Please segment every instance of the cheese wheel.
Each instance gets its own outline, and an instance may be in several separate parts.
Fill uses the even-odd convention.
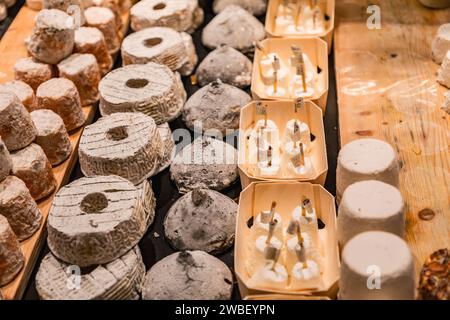
[[[35,110],[30,114],[37,129],[37,134],[35,142],[37,144],[41,147],[52,165],[55,166],[59,164],[68,158],[72,151],[72,146],[66,129],[63,121],[60,116],[48,109],[43,109],[39,110]]]
[[[96,103],[99,99],[98,85],[101,79],[101,75],[98,63],[94,55],[90,54],[73,54],[59,63],[58,66],[60,76],[71,80],[75,85],[79,93],[82,106],[90,105]]]
[[[231,273],[227,266],[220,260],[202,251],[184,251],[174,253],[157,262],[146,274],[143,289],[143,300],[230,300],[233,287],[233,278]]]
[[[39,86],[39,85],[51,79],[55,76],[55,71],[52,65],[39,62],[31,57],[23,58],[18,60],[14,66],[15,79],[20,80],[28,84],[35,92]]]
[[[86,127],[81,138],[79,148],[79,154],[81,169],[86,176],[105,175],[116,175],[127,179],[136,185],[158,172],[159,165],[163,151],[163,147],[161,137],[158,132],[156,125],[153,119],[143,114],[135,113],[116,113],[109,116],[100,118],[97,122]]]
[[[71,80],[64,78],[54,78],[49,80],[39,86],[36,93],[37,103],[37,109],[50,109],[59,115],[63,120],[66,127],[69,132],[83,125],[85,121],[85,117],[82,108],[79,94],[76,86]]]
[[[31,36],[27,46],[30,54],[39,61],[50,64],[57,64],[72,53],[74,45],[74,19],[64,12],[56,9],[44,9],[39,12],[36,18],[36,22]]]
[[[381,231],[367,231],[359,234],[352,238],[345,246],[342,252],[341,259],[341,268],[339,286],[339,298],[345,300],[412,300],[415,296],[415,277],[413,256],[410,249],[404,240],[394,234]]]
[[[9,225],[8,220],[4,216],[0,215],[0,261],[3,261],[0,265],[0,286],[6,285],[7,283],[11,282],[14,278],[20,271],[24,265],[24,257],[21,251],[19,243],[14,233]]]
[[[41,225],[42,220],[42,216],[25,183],[20,179],[14,176],[9,176],[0,183],[0,213],[8,219],[9,223],[17,238],[21,241],[26,239],[33,235],[38,230]]]
[[[50,163],[41,147],[34,142],[25,148],[11,154],[13,166],[12,174],[24,181],[32,196],[36,200],[44,198],[52,193],[56,188],[57,183]]]
[[[1,85],[0,86],[0,90],[7,91],[14,93],[29,112],[35,109],[36,98],[33,89],[26,83],[22,81],[18,80],[13,81],[7,82]]]
[[[137,244],[147,229],[147,218],[141,191],[126,180],[117,176],[97,176],[78,179],[62,188],[56,195],[48,216],[48,244],[51,251],[54,255],[65,262],[83,267],[92,265],[109,263],[125,254]]]
[[[383,182],[374,180],[367,180],[354,183],[346,189],[340,202],[338,218],[338,240],[341,246],[344,246],[352,237],[361,232],[375,230],[390,232],[403,237],[405,229],[405,208],[403,199],[401,193],[397,188]]]
[[[143,280],[145,276],[145,268],[139,248],[136,246],[122,256],[109,263],[97,266],[91,271],[85,272],[58,259],[51,253],[47,254],[42,261],[36,276],[36,288],[40,299],[45,300],[136,300],[140,298]]]
[[[112,58],[109,53],[106,42],[102,33],[99,29],[90,27],[81,27],[75,31],[75,43],[74,52],[79,53],[88,53],[94,55],[99,65],[100,70],[103,76],[107,73],[112,69],[113,63]]]
[[[178,75],[173,73],[168,67],[153,62],[143,65],[130,65],[114,70],[108,74],[101,80],[99,85],[100,97],[100,111],[103,116],[119,112],[140,112],[152,117],[158,125],[172,120],[178,117],[184,104],[186,97],[186,93],[182,85],[181,80]]]
[[[25,147],[31,143],[35,139],[36,133],[36,129],[28,112],[15,94],[9,91],[0,91],[0,135],[2,139],[9,151],[17,150]]]
[[[378,180],[392,185],[397,187],[399,183],[399,168],[396,153],[392,146],[386,142],[379,140],[370,138],[368,139],[358,139],[347,144],[339,151],[336,178],[337,198],[339,202],[343,193],[348,186],[356,182],[366,180]]]

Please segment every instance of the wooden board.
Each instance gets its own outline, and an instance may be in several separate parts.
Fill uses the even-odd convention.
[[[367,137],[376,137],[390,142],[398,152],[401,166],[400,187],[407,204],[406,229],[406,239],[416,258],[415,264],[417,275],[426,258],[435,250],[450,246],[450,115],[440,109],[444,101],[444,93],[448,90],[435,82],[438,66],[431,60],[431,42],[440,24],[450,22],[450,10],[431,10],[421,6],[417,0],[342,0],[337,2],[336,13],[337,21],[335,31],[335,58],[341,146],[355,139]],[[381,16],[381,29],[369,30],[366,22],[369,16],[366,9],[370,5],[379,5]]]
[[[18,59],[28,56],[24,40],[31,34],[37,12],[23,6],[8,30],[0,42],[0,84],[14,79],[13,66]],[[0,288],[5,299],[20,299],[23,294],[37,258],[46,238],[46,221],[56,190],[52,195],[38,202],[39,208],[43,216],[43,222],[39,230],[31,237],[20,244],[25,258],[25,265],[14,281]],[[61,164],[53,168],[54,175],[57,181],[57,191],[63,185],[67,183],[74,165],[78,157],[78,145],[83,129],[83,127],[71,133],[70,139],[74,149],[69,158]],[[87,106],[82,108],[86,117],[86,124],[91,123],[95,114],[96,106]],[[128,28],[128,14],[123,16],[124,28],[122,31],[122,36]]]

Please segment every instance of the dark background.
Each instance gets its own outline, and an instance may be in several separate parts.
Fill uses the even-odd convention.
[[[165,215],[171,206],[180,196],[176,187],[170,178],[169,168],[151,179],[157,202],[155,221],[141,240],[139,244],[147,270],[156,262],[176,251],[165,241],[163,223]],[[328,163],[329,169],[324,187],[335,196],[335,177],[337,156],[339,148],[338,121],[334,65],[334,54],[332,49],[329,59],[329,88],[326,112],[324,118]],[[201,35],[203,28],[213,17],[210,0],[198,0],[205,13],[205,21],[192,36],[196,47],[200,62],[210,51],[201,44]],[[34,279],[42,258],[50,251],[46,245],[40,254],[24,295],[24,299],[31,300],[38,299]],[[15,6],[9,9],[9,17],[4,21],[0,23],[0,38],[4,34],[25,0],[18,0]],[[238,181],[222,192],[237,201],[241,190],[240,182]],[[233,270],[233,247],[224,253],[217,256]],[[184,77],[183,81],[188,95],[190,96],[200,87],[191,85],[190,77]],[[78,161],[69,179],[72,181],[83,176]],[[171,129],[186,128],[180,117],[170,123]],[[240,298],[236,283],[233,294],[234,299]],[[120,57],[114,67],[121,67]],[[98,109],[94,122],[100,115]],[[263,24],[265,17],[258,17]],[[246,92],[250,93],[249,87]]]

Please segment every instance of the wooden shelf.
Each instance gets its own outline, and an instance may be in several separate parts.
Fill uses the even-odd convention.
[[[417,276],[423,263],[430,254],[440,248],[450,247],[450,154],[449,150],[450,134],[450,116],[440,108],[444,102],[444,93],[448,90],[436,83],[436,73],[438,65],[433,62],[431,56],[431,43],[439,25],[450,22],[450,10],[431,10],[421,6],[418,1],[402,0],[395,1],[385,0],[369,1],[336,1],[335,56],[341,147],[353,139],[372,137],[388,141],[397,150],[401,167],[400,178],[400,188],[407,205],[405,238],[415,256],[415,264]],[[381,29],[369,30],[367,24],[369,16],[366,12],[369,5],[376,5],[380,8],[381,20]]]
[[[28,56],[25,44],[25,39],[30,36],[34,25],[34,21],[37,13],[26,6],[23,6],[0,42],[0,84],[14,79],[13,67],[17,60]],[[14,281],[0,288],[1,292],[5,299],[20,299],[23,294],[30,276],[39,254],[46,240],[46,221],[56,190],[52,195],[38,202],[39,208],[43,216],[43,222],[39,230],[32,237],[20,243],[25,259],[25,265]],[[54,175],[57,181],[57,191],[62,186],[67,183],[74,165],[78,158],[78,144],[84,128],[82,128],[70,133],[70,139],[73,146],[73,151],[69,158],[61,164],[53,168]],[[86,125],[92,123],[96,110],[96,106],[87,106],[82,108],[86,117]],[[122,38],[128,28],[129,22],[129,15],[127,14],[122,17],[124,22],[124,28],[121,33]]]

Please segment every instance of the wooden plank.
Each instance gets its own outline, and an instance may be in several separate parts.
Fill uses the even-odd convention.
[[[435,250],[450,246],[450,115],[439,108],[443,105],[444,93],[448,90],[435,82],[438,65],[431,60],[431,42],[440,24],[450,22],[450,10],[431,10],[421,6],[417,0],[345,0],[337,2],[336,10],[337,24],[335,30],[335,59],[339,114],[340,137],[342,146],[352,140],[365,137],[376,137],[390,142],[397,150],[401,166],[400,187],[407,204],[406,229],[406,239],[416,258],[415,264],[417,275],[425,259]],[[379,5],[381,16],[381,29],[369,30],[366,22],[369,16],[366,10],[369,5]]]
[[[23,6],[8,30],[0,42],[0,84],[14,79],[13,67],[18,59],[28,56],[24,41],[31,34],[37,12]],[[46,221],[55,193],[37,203],[43,216],[43,222],[39,230],[31,237],[20,244],[25,257],[25,266],[14,281],[5,286],[0,288],[5,299],[21,299],[32,271],[40,251],[45,243],[46,237]],[[63,185],[67,183],[74,165],[78,158],[78,145],[83,129],[84,128],[80,128],[70,134],[70,139],[74,149],[69,158],[61,164],[53,168],[54,175],[57,181],[57,191]],[[87,106],[82,108],[86,117],[86,124],[91,123],[95,114],[96,106]],[[121,33],[122,38],[128,28],[129,22],[129,15],[125,13],[123,17],[124,24],[124,28]]]

